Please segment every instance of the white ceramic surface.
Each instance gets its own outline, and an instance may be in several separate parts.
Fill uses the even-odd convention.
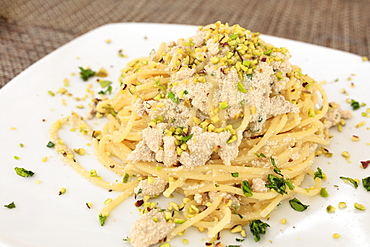
[[[127,237],[131,224],[139,216],[131,198],[119,206],[108,218],[104,227],[100,227],[97,215],[105,199],[117,197],[117,193],[109,192],[94,185],[87,181],[58,159],[55,150],[46,147],[48,140],[48,129],[54,121],[75,111],[86,116],[87,108],[78,110],[77,105],[87,105],[89,100],[77,102],[73,97],[84,97],[87,85],[92,83],[94,92],[102,90],[94,78],[84,83],[78,76],[78,66],[89,66],[95,70],[105,67],[110,75],[107,79],[114,81],[117,86],[117,79],[121,68],[130,60],[136,57],[148,55],[151,50],[158,47],[162,41],[169,41],[193,35],[197,27],[177,25],[121,23],[102,26],[72,41],[48,55],[24,71],[0,90],[0,246],[14,247],[79,246],[104,246],[115,247],[130,246],[121,239]],[[359,167],[360,161],[370,160],[370,145],[366,145],[370,140],[369,119],[360,115],[370,106],[370,63],[362,61],[359,56],[331,49],[280,38],[262,35],[263,39],[277,46],[284,46],[290,50],[293,57],[291,61],[318,81],[326,80],[325,88],[331,100],[340,103],[344,109],[350,109],[350,105],[345,102],[346,98],[351,98],[369,105],[354,112],[354,118],[348,121],[343,132],[332,131],[334,136],[328,149],[334,153],[333,158],[319,157],[313,167],[320,166],[329,178],[323,184],[330,194],[329,198],[297,196],[303,203],[311,205],[305,212],[296,212],[285,202],[272,214],[268,222],[271,226],[258,244],[254,242],[251,232],[243,243],[235,242],[239,235],[222,233],[224,245],[261,246],[365,246],[370,243],[370,192],[366,192],[361,183],[358,189],[340,179],[339,175],[361,179],[370,175],[370,168],[363,169]],[[68,143],[73,147],[85,147],[89,153],[81,158],[82,164],[88,169],[96,168],[99,174],[113,181],[118,177],[107,171],[95,160],[92,150],[86,145],[90,140],[67,131]],[[189,240],[188,246],[205,246],[206,235],[193,229],[188,231],[185,235],[173,240],[172,246],[184,246],[180,240],[184,238]],[[48,91],[56,91],[63,86],[65,77],[69,80],[70,86],[66,87],[73,96],[49,96]],[[14,169],[17,165],[36,172],[33,177],[25,178],[16,175]],[[363,212],[353,208],[355,202],[364,204],[369,210]],[[350,164],[340,155],[344,150],[351,153]],[[335,213],[327,213],[325,209],[330,204],[337,208]],[[15,210],[3,207],[13,201],[17,204]],[[338,204],[341,200],[349,206],[345,209],[338,209]],[[58,191],[62,186],[68,190],[64,195],[59,196]],[[350,141],[353,134],[361,137],[359,142]],[[354,126],[363,120],[367,124],[359,129]],[[129,57],[123,58],[117,54],[120,49]],[[93,201],[93,207],[89,210],[84,203]],[[333,233],[338,233],[342,236],[338,240],[332,237]],[[287,218],[287,224],[279,224],[281,218]],[[341,94],[341,89],[345,89],[349,95]],[[46,162],[41,161],[45,157],[49,157]]]

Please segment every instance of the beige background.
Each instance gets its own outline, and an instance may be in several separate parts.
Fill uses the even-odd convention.
[[[165,0],[40,0],[0,0],[0,88],[26,68],[41,58],[62,45],[88,31],[105,24],[116,22],[145,22],[205,25],[219,20],[231,24],[237,23],[252,31],[297,40],[346,51],[370,58],[370,0],[225,0],[191,0],[185,1]]]

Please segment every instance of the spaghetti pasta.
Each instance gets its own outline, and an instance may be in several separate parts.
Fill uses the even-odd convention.
[[[111,210],[126,198],[134,194],[139,198],[142,215],[158,206],[149,199],[161,195],[169,197],[175,192],[183,195],[183,201],[162,210],[160,216],[171,226],[166,233],[167,241],[192,226],[208,229],[208,235],[212,240],[222,229],[230,229],[238,225],[244,226],[252,221],[266,217],[284,200],[290,198],[296,193],[312,196],[319,193],[321,185],[320,178],[314,178],[315,185],[308,189],[300,188],[305,175],[315,177],[311,168],[315,155],[317,144],[327,145],[329,141],[328,130],[322,122],[329,108],[326,93],[317,82],[302,73],[300,68],[290,64],[288,49],[278,48],[264,42],[257,33],[253,33],[237,25],[231,26],[218,22],[199,29],[195,36],[162,45],[148,57],[135,58],[123,69],[118,92],[112,98],[95,101],[94,112],[107,117],[109,121],[101,131],[94,131],[76,114],[56,122],[50,132],[50,137],[67,162],[81,174],[100,186],[111,190],[122,191],[122,195],[115,199],[113,204],[102,209],[101,216],[106,218]],[[71,150],[59,141],[58,131],[64,123],[80,127],[84,133],[92,137],[97,158],[104,166],[129,179],[127,183],[110,183],[92,177],[78,165]],[[139,246],[147,246],[157,243],[148,241]],[[175,217],[165,213],[176,211]],[[154,224],[158,221],[154,220],[142,224]],[[134,233],[129,238],[136,238]]]

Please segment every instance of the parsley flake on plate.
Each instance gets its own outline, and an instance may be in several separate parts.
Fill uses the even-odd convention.
[[[260,234],[265,234],[266,232],[267,227],[270,227],[270,225],[261,221],[262,220],[253,220],[249,223],[250,229],[251,231],[254,236],[255,243],[256,241],[257,243],[260,239]]]
[[[15,201],[11,202],[10,204],[6,205],[3,206],[7,208],[9,209],[17,208],[16,207],[16,206],[14,202]]]
[[[34,174],[34,172],[27,170],[23,168],[17,167],[13,168],[15,169],[17,175],[24,177],[32,177]]]
[[[296,211],[302,212],[306,210],[309,206],[310,205],[305,205],[300,202],[297,198],[292,198],[294,199],[289,200],[289,203],[292,208]]]
[[[79,73],[81,78],[83,81],[87,81],[90,77],[93,77],[96,73],[96,72],[91,70],[90,68],[86,69],[85,69],[81,67],[79,67],[80,71],[80,73]]]

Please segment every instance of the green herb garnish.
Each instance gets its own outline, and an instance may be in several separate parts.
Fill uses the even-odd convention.
[[[239,173],[237,172],[235,173],[231,173],[232,177],[239,177]]]
[[[281,176],[283,176],[281,173],[281,171],[277,166],[275,161],[273,157],[271,155],[270,159],[272,164],[274,168],[274,172]]]
[[[350,105],[351,105],[353,110],[356,110],[360,108],[360,103],[357,101],[353,99],[351,99],[351,101]]]
[[[90,77],[93,77],[96,73],[97,72],[90,70],[92,69],[85,69],[81,67],[79,67],[80,71],[80,73],[79,73],[81,78],[82,78],[83,81],[87,81]]]
[[[347,177],[340,176],[342,177],[339,178],[345,180],[349,182],[356,188],[358,188],[358,182],[351,178]]]
[[[286,183],[284,178],[280,178],[274,175],[270,174],[268,176],[268,181],[271,183],[264,185],[268,188],[274,189],[277,193],[284,194],[286,194]]]
[[[257,153],[254,154],[258,157],[261,157],[266,158],[266,156],[262,153],[259,154]]]
[[[14,168],[17,174],[18,175],[24,177],[32,177],[34,174],[34,172],[27,170],[23,168],[16,167]]]
[[[16,207],[15,203],[13,202],[15,201],[11,202],[10,204],[6,205],[3,206],[7,208],[9,209],[12,209]]]
[[[167,95],[174,103],[179,103],[179,100],[172,91],[169,91]]]
[[[290,179],[286,179],[285,182],[288,187],[290,190],[294,190],[295,187],[294,186],[291,182]]]
[[[185,143],[192,138],[193,134],[191,134],[187,136],[183,136],[181,139],[181,141]]]
[[[324,173],[323,173],[321,168],[319,167],[317,167],[317,172],[314,173],[314,179],[317,178],[324,179]]]
[[[101,213],[99,216],[100,225],[103,226],[104,226],[105,222],[107,218],[107,216],[103,216]]]
[[[55,144],[53,142],[49,141],[46,146],[46,147],[51,148],[55,146]]]
[[[363,179],[362,180],[363,187],[368,191],[370,191],[370,176],[368,177],[367,177]]]
[[[252,220],[249,224],[250,230],[254,236],[255,243],[256,241],[257,243],[260,239],[260,234],[265,234],[266,232],[267,227],[270,227],[270,225],[261,221],[262,220]]]
[[[294,199],[289,200],[289,203],[292,208],[296,211],[302,212],[306,210],[309,206],[310,205],[305,205],[300,202],[297,198],[292,198]]]
[[[244,180],[246,181],[242,181],[241,188],[243,192],[246,197],[251,197],[253,194],[250,186],[248,182],[249,181]]]

